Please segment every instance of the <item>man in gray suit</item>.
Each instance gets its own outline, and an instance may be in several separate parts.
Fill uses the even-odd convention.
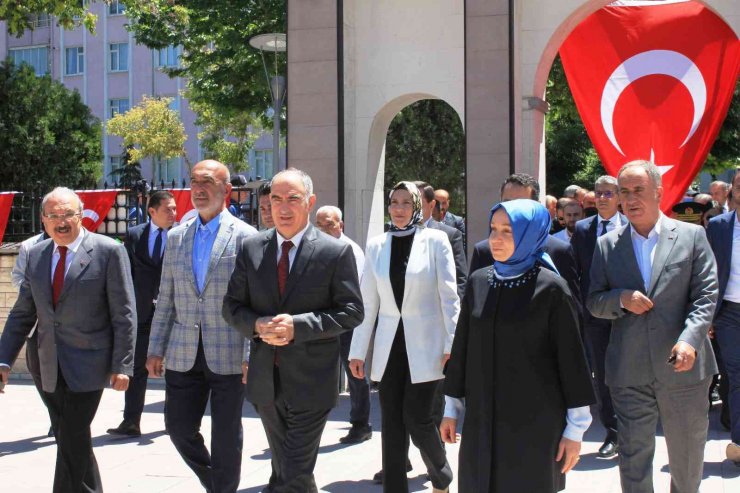
[[[38,320],[38,353],[44,401],[51,415],[58,447],[53,491],[57,493],[102,492],[102,484],[92,448],[90,428],[104,389],[108,383],[116,390],[126,391],[132,373],[137,321],[133,288],[128,257],[123,246],[109,238],[86,231],[81,225],[83,204],[73,190],[57,188],[44,197],[42,204],[44,226],[50,238],[35,245],[28,252],[26,277],[21,286],[19,297],[8,317],[0,343],[0,378],[6,384],[10,369],[28,335]]]
[[[238,489],[241,468],[242,434],[241,415],[249,345],[242,334],[233,329],[221,316],[223,298],[243,239],[256,233],[255,229],[230,214],[225,205],[232,189],[228,169],[219,161],[205,160],[195,165],[191,173],[191,198],[197,214],[195,218],[170,230],[164,255],[159,293],[151,329],[146,368],[151,376],[161,376],[165,367],[166,394],[165,425],[175,447],[209,493],[233,493]],[[210,455],[199,432],[209,398],[211,406],[212,432]]]
[[[661,214],[659,206],[663,191],[660,172],[654,164],[646,161],[634,161],[623,166],[618,175],[619,198],[629,223],[601,236],[597,242],[592,263],[587,307],[595,317],[612,320],[612,329],[605,360],[605,380],[610,390],[617,417],[620,473],[622,489],[625,493],[653,493],[652,466],[657,422],[660,417],[668,448],[672,493],[697,493],[702,478],[703,456],[708,430],[708,388],[717,367],[708,336],[717,297],[717,272],[715,262],[703,228],[671,219]]]

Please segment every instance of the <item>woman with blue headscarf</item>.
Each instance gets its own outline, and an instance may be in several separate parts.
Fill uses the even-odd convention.
[[[550,217],[544,206],[532,200],[520,199],[497,204],[491,211],[489,245],[495,261],[493,267],[478,270],[468,279],[444,386],[445,395],[450,396],[440,431],[445,442],[454,443],[457,418],[465,401],[465,416],[459,462],[459,492],[531,493],[552,493],[564,489],[564,476],[578,461],[582,437],[592,420],[588,408],[595,400],[578,326],[577,314],[567,285],[544,250],[550,227]]]

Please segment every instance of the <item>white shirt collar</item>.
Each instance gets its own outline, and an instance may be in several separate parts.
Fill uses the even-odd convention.
[[[636,230],[632,224],[631,227],[631,234],[634,239],[636,236],[644,240],[653,238],[655,236],[660,234],[663,217],[662,211],[659,215],[658,219],[646,238],[639,234]]]
[[[304,229],[294,235],[290,240],[296,248],[299,246],[305,233],[310,225],[309,222],[304,228]],[[276,231],[277,243],[278,251],[280,251],[283,242],[288,240],[282,236],[276,228],[275,231]]]
[[[597,214],[599,224],[604,221],[608,221],[612,224],[616,226],[620,226],[620,219],[619,212],[616,212],[612,217],[608,218],[604,218],[599,214]]]
[[[67,249],[73,253],[76,253],[82,242],[85,234],[85,228],[80,226],[80,231],[78,236],[71,244],[67,245]],[[53,253],[58,253],[58,249],[59,245],[54,241],[54,249]]]

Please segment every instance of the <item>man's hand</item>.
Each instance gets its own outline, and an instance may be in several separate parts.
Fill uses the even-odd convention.
[[[349,363],[349,367],[352,374],[355,378],[360,379],[364,379],[365,377],[364,365],[364,361],[357,359],[352,359]]]
[[[256,320],[255,329],[255,333],[260,336],[264,333],[266,333],[272,330],[274,325],[272,322],[273,316],[264,316],[266,317],[261,317]]]
[[[288,314],[279,314],[272,318],[268,324],[263,324],[260,333],[260,337],[265,343],[276,346],[284,346],[290,344],[294,338],[294,332],[293,317]],[[260,325],[259,318],[256,325]]]
[[[580,459],[581,442],[578,442],[562,437],[558,447],[558,452],[555,460],[558,462],[563,461],[560,473],[565,474],[575,467]]]
[[[712,326],[711,324],[708,330],[708,335],[710,339],[714,339],[715,337],[715,332],[713,324]]]
[[[671,355],[676,357],[674,364],[674,371],[679,372],[685,372],[691,370],[695,362],[696,356],[696,350],[686,342],[680,341],[671,349]]]
[[[620,294],[620,300],[625,309],[635,314],[640,315],[652,309],[653,307],[653,302],[645,295],[639,291],[625,290]]]
[[[457,442],[457,434],[456,432],[457,420],[453,418],[444,417],[442,420],[439,428],[442,441],[449,444],[453,444]]]
[[[111,386],[114,390],[121,391],[127,391],[129,384],[129,377],[124,374],[112,374],[110,381]]]
[[[451,355],[449,354],[451,353],[444,353],[441,361],[442,365],[442,367],[443,369],[445,365],[449,360]]]
[[[150,376],[159,378],[163,376],[164,368],[163,357],[159,356],[150,356],[147,358],[146,367],[148,372]]]
[[[9,378],[10,368],[6,366],[0,366],[0,394],[4,393],[4,388],[8,383]]]
[[[248,363],[247,361],[243,361],[241,366],[242,370],[242,384],[246,384],[247,383]]]

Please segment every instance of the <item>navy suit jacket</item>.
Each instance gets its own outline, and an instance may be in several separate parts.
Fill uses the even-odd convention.
[[[138,326],[146,329],[150,328],[154,309],[154,301],[158,296],[163,262],[155,263],[150,256],[148,244],[150,227],[151,222],[130,228],[127,233],[124,243],[128,254],[131,266],[136,303]]]
[[[711,219],[707,229],[707,237],[712,248],[716,260],[718,277],[718,298],[715,313],[715,317],[719,313],[729,279],[732,256],[734,227],[736,220],[736,211],[731,211]]]
[[[451,244],[455,261],[458,296],[462,299],[465,291],[465,286],[467,278],[467,262],[464,247],[463,234],[458,230],[443,223],[431,219],[428,223],[429,228],[440,230],[446,233]]]

